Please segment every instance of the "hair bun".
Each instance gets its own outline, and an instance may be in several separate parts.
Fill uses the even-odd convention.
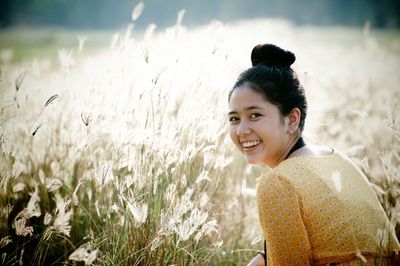
[[[291,52],[283,49],[279,47],[272,44],[261,44],[254,47],[251,53],[251,57],[252,65],[255,66],[260,64],[271,67],[275,66],[276,67],[290,67],[295,61],[295,55]]]

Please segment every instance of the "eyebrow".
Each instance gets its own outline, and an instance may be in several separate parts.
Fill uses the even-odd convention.
[[[255,105],[254,106],[250,106],[245,108],[246,111],[256,109],[262,109],[262,108]],[[230,111],[228,114],[229,115],[236,114],[239,112],[234,111]]]

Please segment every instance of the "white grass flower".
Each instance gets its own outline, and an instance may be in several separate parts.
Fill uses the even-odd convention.
[[[0,239],[0,248],[3,248],[7,245],[12,242],[12,241],[8,235]]]
[[[42,169],[39,169],[39,174],[38,172],[39,179],[43,185],[45,184],[45,180],[46,178],[44,173]]]
[[[258,243],[263,240],[263,236],[261,235],[259,235],[251,241],[251,245],[254,245]]]
[[[245,178],[242,180],[241,193],[242,195],[246,195],[250,196],[255,197],[256,193],[256,190],[251,188],[247,187],[247,180]]]
[[[26,172],[26,165],[24,163],[20,162],[16,162],[13,164],[12,175],[15,177],[19,177],[21,173]]]
[[[190,213],[190,214],[189,218],[180,223],[175,227],[175,231],[178,235],[181,241],[185,241],[189,239],[190,237],[197,229],[200,226],[205,222],[208,217],[208,213],[202,211],[196,208]]]
[[[9,215],[14,207],[13,205],[9,204],[8,204],[4,206],[0,206],[0,221],[4,219],[4,220],[8,219]]]
[[[146,27],[146,28],[144,36],[144,40],[148,40],[152,37],[157,26],[155,25],[157,24],[151,23]]]
[[[186,186],[188,182],[186,174],[183,174],[183,175],[180,180],[180,181],[182,185],[182,186]]]
[[[209,172],[207,170],[203,170],[196,179],[196,183],[199,183],[206,180],[207,181],[211,181],[211,179],[209,177]]]
[[[388,247],[389,237],[387,232],[383,229],[377,229],[377,235],[379,246],[380,247],[384,249],[386,249]]]
[[[76,261],[82,261],[86,264],[84,265],[90,265],[96,260],[98,251],[96,248],[96,250],[92,250],[90,249],[90,245],[86,244],[84,244],[77,249],[69,256],[69,260]]]
[[[221,241],[213,243],[213,245],[215,248],[219,248],[223,245],[224,241],[222,239]]]
[[[185,14],[187,12],[185,11],[187,10],[184,9],[180,10],[177,14],[176,26],[177,25],[181,25]]]
[[[133,8],[131,18],[134,23],[141,15],[144,9],[144,4],[145,3],[141,2],[139,3]]]
[[[96,212],[99,218],[100,217],[101,217],[100,213],[98,200],[95,201],[95,206]]]
[[[58,52],[58,56],[62,67],[66,69],[70,69],[70,68],[75,66],[76,64],[76,62],[74,58],[73,59],[72,51],[68,51],[65,49],[59,49]]]
[[[150,245],[150,250],[153,251],[159,247],[163,242],[162,238],[159,236],[158,236],[154,239],[153,239]]]
[[[158,231],[158,235],[165,235],[167,236],[173,233],[175,225],[177,224],[180,219],[179,214],[178,212],[173,212],[175,213],[171,215],[171,214],[163,212],[161,212],[160,217],[160,222],[161,228],[159,232]]]
[[[203,193],[201,197],[200,196],[199,204],[200,208],[204,208],[208,203],[209,202],[209,198],[206,193]]]
[[[50,213],[46,213],[44,219],[44,224],[47,225],[51,222],[52,216]]]
[[[26,186],[24,183],[17,183],[12,189],[13,193],[16,193],[24,190]]]
[[[98,184],[102,186],[115,179],[112,169],[113,163],[109,161],[107,161],[105,162],[95,169],[95,179]]]
[[[361,259],[364,263],[367,263],[367,260],[366,259],[362,254],[359,248],[357,248],[356,251],[356,256]]]
[[[39,189],[38,185],[35,185],[35,191],[32,193],[30,193],[31,197],[29,201],[28,200],[27,209],[26,207],[29,217],[28,219],[33,216],[38,217],[42,214],[41,213],[40,207],[38,204],[38,203],[40,200],[39,193]]]
[[[230,157],[218,156],[215,161],[214,167],[212,168],[217,169],[223,170],[226,167],[233,162],[234,158],[232,157]]]
[[[55,176],[59,176],[60,174],[60,163],[55,161],[53,161],[52,163],[51,161],[50,167],[53,175]]]
[[[49,192],[54,192],[58,190],[62,185],[62,184],[61,180],[54,178],[52,179],[47,179],[46,182],[46,187]]]
[[[120,41],[120,35],[119,33],[115,33],[112,37],[111,39],[111,43],[110,46],[112,50],[116,49]]]
[[[194,192],[193,189],[189,188],[190,189],[187,189],[183,196],[181,198],[175,209],[175,211],[181,215],[192,209],[193,209],[194,205],[191,199],[193,192]]]
[[[72,210],[68,211],[67,210],[68,206],[70,203],[70,201],[65,201],[60,194],[55,194],[56,200],[56,212],[54,220],[52,225],[49,230],[69,236],[71,228],[70,221],[72,214]]]
[[[78,49],[79,52],[82,52],[84,46],[88,38],[85,36],[78,36],[80,35],[76,36],[78,40],[79,44]]]
[[[387,194],[381,187],[371,182],[369,183],[374,190],[378,195],[383,195]]]
[[[21,219],[17,219],[14,221],[14,225],[16,234],[21,236],[25,236],[29,235],[32,236],[33,232],[33,227],[31,226],[26,227],[26,219],[22,218]]]
[[[363,169],[365,173],[369,173],[370,171],[369,163],[368,161],[368,157],[366,156],[361,160],[361,164]]]
[[[176,186],[175,184],[171,184],[167,187],[166,192],[166,201],[168,202],[172,202],[175,197],[176,190]]]
[[[148,212],[148,205],[145,203],[144,203],[140,205],[134,202],[133,204],[132,204],[128,202],[128,207],[135,220],[137,224],[136,225],[138,226],[146,221],[147,216]]]
[[[111,207],[111,210],[115,213],[119,213],[120,209],[114,202]]]
[[[72,202],[74,206],[78,206],[79,202],[79,200],[77,194],[77,193],[83,182],[83,178],[79,179],[78,183],[75,188],[72,194]],[[91,200],[91,196],[90,194],[89,200]],[[88,192],[88,197],[89,195],[89,190]]]
[[[204,224],[202,226],[198,233],[196,234],[195,239],[196,242],[200,240],[202,236],[208,235],[213,232],[218,232],[218,224],[216,220],[214,219],[211,220]]]

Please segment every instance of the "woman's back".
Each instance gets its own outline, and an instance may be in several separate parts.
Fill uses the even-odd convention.
[[[384,211],[377,197],[365,175],[352,164],[349,159],[339,153],[335,152],[329,155],[315,157],[301,156],[290,158],[282,162],[272,170],[258,179],[257,198],[259,208],[260,220],[267,243],[268,257],[268,265],[289,265],[294,262],[298,265],[305,265],[309,264],[322,265],[329,263],[345,263],[357,259],[357,254],[367,258],[388,255],[393,250],[400,250],[399,243]],[[303,257],[303,262],[298,259]]]

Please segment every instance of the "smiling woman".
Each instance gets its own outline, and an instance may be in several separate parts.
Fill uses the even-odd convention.
[[[291,67],[295,60],[294,54],[271,44],[255,46],[251,55],[253,66],[241,74],[229,95],[229,106],[230,136],[249,164],[265,164],[273,169],[258,178],[257,201],[260,223],[265,241],[265,251],[253,259],[249,265],[355,265],[361,261],[368,265],[375,265],[377,261],[381,263],[398,263],[399,242],[381,205],[367,178],[346,156],[331,148],[304,142],[302,136],[307,110],[307,103],[304,91]]]

